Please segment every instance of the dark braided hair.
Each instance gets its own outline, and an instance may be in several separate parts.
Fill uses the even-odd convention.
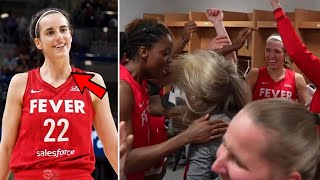
[[[161,40],[161,38],[167,35],[171,35],[171,33],[169,29],[164,25],[158,22],[157,20],[153,19],[135,19],[130,23],[126,26],[125,33],[121,34],[120,51],[122,57],[125,54],[128,59],[132,59],[137,53],[140,47],[144,46],[148,49],[149,49],[157,42]]]

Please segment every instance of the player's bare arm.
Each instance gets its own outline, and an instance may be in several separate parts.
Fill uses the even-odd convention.
[[[118,174],[118,139],[117,132],[111,112],[108,95],[107,92],[102,99],[98,98],[97,96],[92,93],[90,93],[92,99],[95,112],[94,120],[93,124],[102,143],[105,154],[113,168],[116,173]],[[92,79],[94,82],[105,88],[105,84],[101,75],[97,73],[92,73],[95,75]]]
[[[8,179],[9,173],[10,171],[9,166],[11,154],[14,146],[16,142],[20,123],[21,119],[22,107],[22,99],[25,91],[27,80],[27,73],[20,73],[22,74],[17,74],[13,76],[10,83],[8,91],[6,104],[3,116],[2,123],[2,137],[0,145],[0,180],[4,180]]]
[[[249,87],[251,91],[252,93],[255,86],[256,82],[258,78],[259,70],[258,68],[252,68],[249,72],[245,78],[245,81]]]
[[[307,94],[306,82],[304,78],[301,74],[297,73],[295,73],[296,86],[298,99],[299,103],[300,103],[304,105],[306,104]]]

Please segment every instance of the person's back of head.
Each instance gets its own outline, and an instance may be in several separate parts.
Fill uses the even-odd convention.
[[[180,55],[177,59],[173,61],[171,68],[171,77],[174,84],[181,90],[185,92],[186,98],[187,111],[184,115],[185,124],[189,124],[196,118],[208,114],[214,115],[220,113],[232,114],[233,115],[239,111],[250,99],[250,92],[244,82],[238,75],[236,64],[227,61],[221,56],[211,51],[200,50],[189,54]]]
[[[265,157],[275,164],[278,165],[281,170],[287,173],[294,171],[299,172],[302,180],[318,180],[320,177],[320,135],[317,129],[317,123],[319,126],[319,115],[315,115],[309,112],[306,108],[295,102],[277,98],[279,99],[266,99],[252,102],[244,108],[250,115],[255,124],[263,129],[265,129],[268,135],[269,145],[264,153]]]

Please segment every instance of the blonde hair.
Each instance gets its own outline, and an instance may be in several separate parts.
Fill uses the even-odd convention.
[[[242,79],[238,76],[236,64],[227,61],[221,56],[212,51],[199,50],[189,54],[184,54],[179,56],[172,62],[171,67],[172,69],[171,74],[173,83],[180,89],[184,91],[186,95],[187,102],[185,110],[183,113],[183,120],[185,125],[191,124],[193,120],[206,114],[229,113],[233,115],[239,111],[250,99],[250,92]]]
[[[251,103],[244,107],[244,111],[247,111],[253,122],[266,131],[269,137],[269,143],[268,147],[264,152],[264,156],[276,165],[280,167],[285,173],[289,173],[293,171],[297,171],[300,173],[303,180],[316,180],[320,176],[319,172],[320,156],[320,139],[319,132],[317,132],[316,121],[316,117],[300,104],[293,101],[279,98],[271,98],[269,99],[259,100]]]
[[[270,41],[270,40],[282,42],[283,44],[283,42],[280,35],[275,33],[276,34],[271,34],[267,39],[266,41]]]

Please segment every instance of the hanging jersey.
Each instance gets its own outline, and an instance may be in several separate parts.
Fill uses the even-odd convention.
[[[132,90],[134,101],[133,109],[131,115],[132,127],[134,138],[132,146],[132,148],[144,147],[149,145],[149,134],[150,134],[148,118],[148,114],[147,110],[149,105],[149,97],[147,93],[146,86],[144,86],[135,81],[127,69],[122,65],[120,65],[120,80],[126,81],[130,86]],[[132,173],[134,174],[127,175],[127,180],[143,180],[144,178],[144,172],[142,171],[143,172]]]
[[[91,140],[93,117],[94,113],[90,93],[86,89],[82,95],[77,85],[71,75],[62,85],[56,88],[45,82],[40,76],[40,68],[28,71],[28,78],[25,92],[23,98],[21,121],[17,141],[14,147],[11,158],[10,167],[17,179],[42,179],[47,177],[56,176],[61,178],[85,175],[91,174],[94,169],[94,165],[95,159]],[[72,67],[72,72],[81,72],[83,71]]]
[[[258,78],[256,82],[256,84],[253,91],[252,98],[254,100],[269,98],[277,97],[290,99],[295,100],[297,99],[297,93],[295,79],[295,72],[292,71],[286,68],[285,77],[276,83],[269,75],[266,67],[261,67],[259,70]]]

